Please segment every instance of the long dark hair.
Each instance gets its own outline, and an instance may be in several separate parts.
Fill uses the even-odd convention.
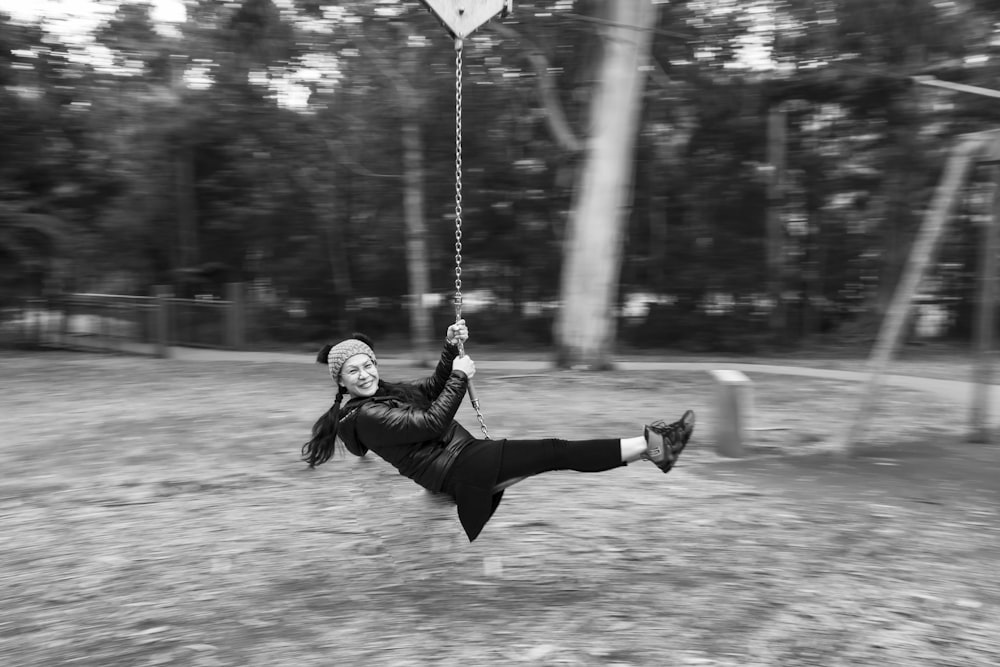
[[[304,444],[301,451],[302,459],[308,463],[309,467],[313,468],[329,460],[335,451],[337,440],[337,431],[340,415],[340,407],[345,391],[336,378],[334,378],[338,388],[335,399],[329,410],[317,419],[312,428],[312,438]],[[316,358],[317,363],[326,365],[329,353],[333,346],[328,344],[319,351]]]
[[[320,416],[312,427],[312,438],[304,444],[301,451],[303,460],[312,468],[322,464],[329,460],[338,448],[338,444],[355,456],[362,457],[368,452],[367,448],[360,444],[352,445],[344,442],[337,437],[341,408],[341,402],[347,391],[337,381],[338,389],[333,403],[327,412]],[[404,383],[386,383],[380,379],[378,394],[396,398],[422,409],[430,407],[430,400],[412,384]],[[332,345],[327,345],[317,353],[316,362],[326,365]],[[373,347],[366,335],[356,333],[351,336],[363,341]]]

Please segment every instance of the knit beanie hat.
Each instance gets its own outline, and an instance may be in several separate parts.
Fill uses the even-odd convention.
[[[317,356],[317,362],[327,364],[334,382],[338,382],[343,365],[351,357],[358,354],[366,354],[377,366],[377,359],[372,347],[370,339],[362,334],[353,334],[352,338],[347,339],[335,345],[326,345]]]

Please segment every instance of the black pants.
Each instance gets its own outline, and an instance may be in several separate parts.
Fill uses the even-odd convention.
[[[571,470],[581,472],[600,472],[612,469],[623,465],[619,439],[600,439],[571,441],[560,439],[543,439],[539,440],[502,440],[500,464],[496,480],[500,484],[509,480],[557,470]]]
[[[504,491],[496,491],[497,486],[510,480],[558,470],[572,470],[582,472],[601,472],[625,465],[621,460],[620,439],[604,439],[569,441],[560,439],[539,439],[535,440],[478,440],[468,445],[459,455],[445,481],[444,491],[457,500],[459,518],[470,540],[475,540],[499,505]]]

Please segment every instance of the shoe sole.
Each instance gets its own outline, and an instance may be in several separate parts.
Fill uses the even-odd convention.
[[[680,452],[690,439],[693,433],[696,423],[695,413],[691,410],[687,410],[679,421],[683,427],[682,434],[682,446],[678,453]]]
[[[670,461],[664,461],[662,466],[657,466],[665,473],[670,472],[692,436],[696,421],[694,412],[688,409],[678,421],[682,427],[680,445],[676,448],[671,449],[672,457]]]

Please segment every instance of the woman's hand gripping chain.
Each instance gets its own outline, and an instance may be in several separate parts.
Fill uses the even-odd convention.
[[[464,319],[459,319],[448,327],[446,337],[446,341],[452,345],[464,345],[465,341],[468,340],[469,336],[468,328]]]

